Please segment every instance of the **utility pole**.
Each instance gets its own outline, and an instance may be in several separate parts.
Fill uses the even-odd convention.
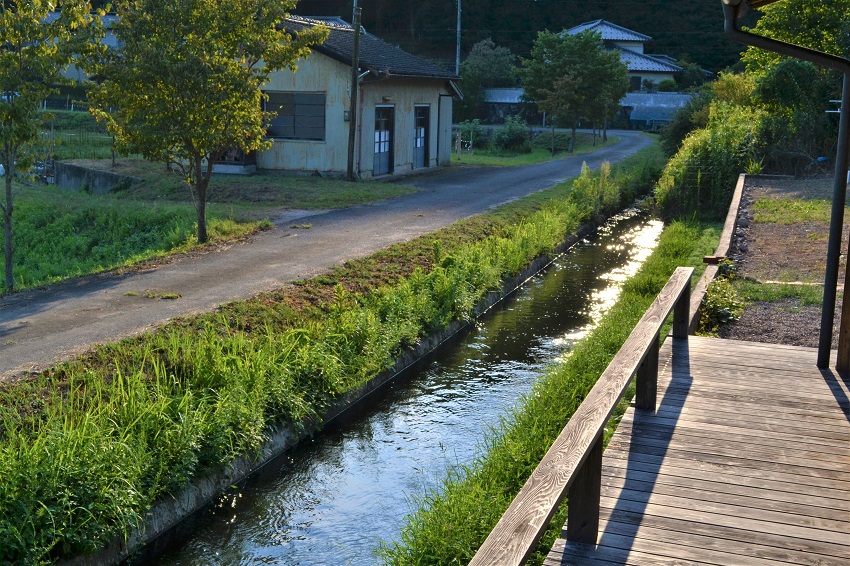
[[[461,0],[457,0],[457,14],[456,37],[456,75],[460,76],[460,64],[461,42]]]
[[[349,181],[356,181],[354,168],[355,156],[358,99],[359,81],[359,62],[360,40],[361,14],[362,10],[357,5],[357,0],[354,0],[354,4],[352,21],[353,25],[353,47],[350,94],[349,129],[349,137],[347,171],[347,177]]]

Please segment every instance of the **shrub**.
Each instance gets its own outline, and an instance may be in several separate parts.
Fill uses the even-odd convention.
[[[507,118],[503,126],[497,130],[494,135],[494,144],[497,148],[517,153],[531,153],[533,148],[530,142],[530,137],[528,127],[520,117],[515,116]]]
[[[700,326],[700,332],[706,334],[716,334],[720,326],[738,319],[743,310],[745,304],[728,278],[720,277],[711,282],[708,288],[701,307]]]
[[[489,135],[488,130],[482,126],[479,119],[462,121],[458,126],[461,138],[462,144],[471,144],[472,149],[486,149],[490,144]]]
[[[689,212],[705,218],[722,218],[728,208],[737,177],[754,157],[763,153],[766,112],[750,107],[733,106],[723,102],[714,102],[711,106],[709,123],[706,128],[694,131],[685,139],[681,147],[668,163],[656,188],[656,197],[663,214],[669,217]]]

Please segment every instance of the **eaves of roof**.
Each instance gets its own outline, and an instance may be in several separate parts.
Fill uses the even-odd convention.
[[[393,76],[398,77],[455,80],[459,78],[455,73],[446,70],[429,61],[406,52],[369,33],[361,33],[360,40],[359,67],[369,71],[373,76],[381,78]],[[326,42],[310,48],[350,66],[353,60],[354,42],[354,34],[352,26],[346,22],[336,19],[330,20],[292,16],[286,20],[283,27],[288,31],[296,33],[301,30],[321,24],[326,25],[330,32]]]
[[[620,47],[615,48],[620,52],[622,62],[627,65],[629,72],[660,72],[673,73],[681,71],[682,68],[666,61],[662,59],[656,58],[650,55],[638,53],[634,51]]]
[[[575,35],[584,31],[592,31],[600,34],[603,41],[627,41],[646,42],[651,41],[651,37],[601,19],[596,21],[587,22],[566,30],[566,34]]]

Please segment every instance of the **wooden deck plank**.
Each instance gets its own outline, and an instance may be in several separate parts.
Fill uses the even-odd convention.
[[[660,486],[666,485],[692,489],[700,489],[735,494],[741,494],[810,506],[841,510],[850,515],[850,491],[824,490],[818,495],[811,494],[811,486],[779,481],[753,479],[745,475],[728,473],[721,476],[714,474],[702,474],[689,468],[663,467],[659,469],[654,467],[642,467],[635,463],[618,466],[621,461],[610,459],[603,468],[603,478],[622,479],[628,477],[636,481],[652,482]]]
[[[633,419],[624,420],[620,424],[622,436],[647,438],[669,443],[676,442],[692,443],[696,441],[732,438],[737,445],[755,445],[768,448],[789,449],[821,454],[828,454],[837,458],[850,461],[850,445],[837,439],[832,442],[825,443],[817,439],[813,440],[801,438],[797,435],[774,436],[770,434],[758,435],[743,427],[730,426],[727,430],[732,436],[716,430],[708,430],[685,423],[676,424],[672,419],[656,419],[650,424],[639,421],[635,423]]]
[[[767,446],[779,443],[799,441],[799,430],[789,432],[787,425],[779,426],[761,427],[756,424],[750,424],[725,420],[720,423],[694,416],[686,421],[667,417],[656,413],[653,417],[653,430],[662,431],[671,431],[675,430],[677,434],[691,434],[695,435],[716,434],[728,430],[741,437],[748,437],[763,441]],[[815,435],[807,430],[805,442],[812,449],[829,451],[833,449],[844,450],[850,448],[840,432],[832,436],[824,435]],[[638,419],[636,426],[632,412],[622,419],[618,427],[632,427],[637,426],[642,432],[649,429],[643,426],[643,421]],[[629,429],[623,429],[624,433]]]
[[[604,536],[606,526],[611,525],[612,529],[622,533],[627,529],[637,536],[645,529],[668,533],[667,537],[678,537],[682,534],[688,534],[697,537],[708,537],[716,539],[721,546],[726,541],[737,543],[750,543],[763,547],[773,548],[785,551],[802,553],[846,559],[848,551],[847,546],[832,541],[828,542],[790,536],[769,531],[759,532],[737,526],[730,526],[700,522],[688,522],[657,515],[642,515],[620,510],[613,511],[606,508],[601,514],[601,525],[600,536]],[[712,543],[711,548],[717,548]]]
[[[641,564],[758,564],[850,565],[850,380],[815,367],[816,350],[692,337],[673,352],[670,339],[661,347],[658,389],[659,408],[654,412],[628,410],[604,454],[600,539],[597,545],[557,542],[545,564]]]

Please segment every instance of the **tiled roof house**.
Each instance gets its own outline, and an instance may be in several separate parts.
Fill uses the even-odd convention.
[[[665,55],[645,54],[645,44],[651,41],[651,37],[617,25],[604,20],[596,20],[580,24],[564,32],[573,35],[586,31],[594,32],[600,35],[604,45],[608,49],[617,49],[620,53],[621,59],[628,68],[630,80],[630,91],[640,90],[645,80],[657,84],[666,79],[673,79],[675,73],[683,69],[675,64],[671,58]]]

